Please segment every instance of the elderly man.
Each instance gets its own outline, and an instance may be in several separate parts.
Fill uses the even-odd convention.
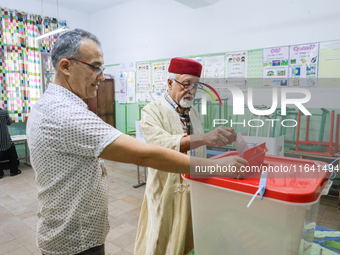
[[[21,172],[22,171],[18,169],[18,161],[17,163],[18,158],[16,150],[14,145],[12,141],[8,130],[7,125],[11,125],[12,121],[12,120],[9,115],[8,112],[1,108],[0,109],[0,152],[2,152],[8,157],[9,161],[10,172],[10,176],[14,176],[20,174]],[[3,168],[2,164],[0,162],[0,179],[2,179],[4,175]]]
[[[104,81],[103,54],[99,40],[92,34],[83,30],[77,29],[65,33],[56,40],[51,56],[53,65],[55,69],[55,80],[40,99],[35,104],[30,114],[27,125],[27,134],[32,166],[36,173],[39,205],[38,210],[37,244],[42,253],[46,255],[54,254],[63,255],[77,254],[88,255],[104,255],[104,243],[109,230],[108,215],[108,189],[106,177],[106,171],[101,158],[126,163],[131,163],[142,166],[149,166],[163,171],[179,173],[189,173],[191,165],[231,164],[239,168],[244,164],[240,159],[224,160],[191,159],[186,155],[158,146],[145,144],[120,132],[104,122],[97,116],[89,110],[82,99],[95,97],[100,81]]]
[[[223,146],[236,140],[236,132],[231,128],[219,127],[208,133],[204,134],[197,110],[191,106],[197,90],[197,83],[201,74],[202,65],[196,61],[182,58],[173,58],[169,66],[168,93],[163,97],[143,107],[141,124],[145,140],[151,144],[159,145],[177,151],[199,157],[206,157],[206,145],[215,146]],[[138,229],[134,255],[184,255],[193,248],[193,239],[190,200],[190,188],[182,178],[180,174],[161,171],[149,168],[149,173]],[[248,164],[244,159],[239,163]]]

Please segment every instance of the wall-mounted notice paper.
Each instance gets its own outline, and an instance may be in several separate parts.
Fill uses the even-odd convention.
[[[318,55],[319,43],[313,43],[309,44],[297,45],[290,46],[290,66],[289,70],[290,82],[290,86],[303,86],[314,87],[318,86],[317,80],[318,64]]]
[[[145,101],[144,93],[136,93],[136,100],[137,102],[141,101]]]
[[[224,77],[225,66],[224,63],[224,55],[217,55],[219,56],[215,56],[205,57],[204,60],[205,65],[204,66],[204,78],[213,78],[214,82],[218,83],[219,81],[219,79],[223,79]],[[205,81],[208,83],[211,83],[211,79],[209,79]]]
[[[145,99],[144,97],[145,101],[146,101],[150,102],[154,100],[153,99],[150,92],[144,92],[144,95]]]
[[[261,49],[259,50],[252,50],[248,51],[247,75],[247,86],[250,87],[257,88],[261,88],[263,85],[263,50]]]
[[[167,73],[166,71],[167,77],[166,75],[166,80],[168,80],[169,76],[168,69],[170,64],[170,60],[169,60],[165,62],[166,64],[166,66],[165,66]],[[167,86],[168,88],[168,83]]]
[[[263,87],[269,87],[288,86],[288,82],[287,82],[289,75],[288,76],[289,62],[289,47],[277,47],[273,48],[269,48],[263,49]]]
[[[120,72],[120,81],[118,89],[119,89],[119,103],[124,103],[125,105],[126,101],[127,84],[127,73],[125,72]]]
[[[339,86],[340,70],[340,40],[336,41],[322,42],[320,43],[319,60],[319,76],[318,74],[319,80],[319,86]]]
[[[228,83],[232,83],[241,88],[246,88],[246,82],[245,78],[247,77],[247,62],[248,60],[247,51],[244,51],[240,52],[226,53],[226,78],[228,78]],[[232,78],[237,78],[235,79],[230,79]]]
[[[164,61],[162,62],[156,62],[152,63],[153,82],[154,88],[155,91],[160,92],[166,89],[167,89],[167,75],[166,62]]]
[[[120,71],[124,71],[126,72],[131,71],[135,71],[135,62],[121,62],[120,65]]]
[[[134,71],[130,71],[128,72],[127,83],[127,103],[134,103],[136,102],[135,89],[135,73]]]
[[[152,91],[153,89],[152,85],[150,81],[150,63],[146,62],[148,63],[138,63],[137,66],[137,91]]]

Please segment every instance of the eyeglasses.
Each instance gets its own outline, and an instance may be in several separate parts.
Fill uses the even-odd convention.
[[[105,68],[103,67],[98,67],[88,63],[82,61],[74,58],[70,58],[67,60],[74,60],[82,63],[91,67],[95,69],[96,74],[99,75],[104,72]]]
[[[180,82],[175,79],[173,80],[180,84],[183,88],[185,90],[197,90],[198,87],[202,88],[203,87],[199,82],[190,84],[184,84]]]

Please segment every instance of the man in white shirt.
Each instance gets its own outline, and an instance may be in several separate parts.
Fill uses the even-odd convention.
[[[150,103],[143,108],[141,122],[144,137],[147,143],[158,145],[193,156],[206,158],[206,145],[213,146],[225,146],[235,140],[236,132],[231,128],[221,126],[207,133],[204,133],[197,109],[192,106],[199,84],[199,79],[202,69],[202,65],[194,60],[176,57],[170,60],[169,70],[168,89],[164,96]],[[190,192],[190,187],[180,174],[149,168],[145,193],[139,221],[134,255],[159,255],[164,254],[179,255],[186,254],[194,248],[191,213]]]
[[[39,205],[38,212],[37,245],[44,255],[58,254],[63,255],[75,254],[90,255],[104,255],[104,243],[109,230],[108,215],[108,205],[106,171],[103,165],[102,159],[153,167],[164,171],[180,173],[190,173],[190,167],[195,165],[230,164],[239,168],[245,163],[240,158],[224,159],[212,161],[205,159],[191,159],[186,155],[158,146],[143,143],[122,133],[104,122],[97,116],[88,110],[82,99],[95,97],[100,81],[104,80],[103,68],[104,60],[100,43],[94,35],[80,29],[65,32],[56,41],[51,55],[56,74],[54,84],[50,84],[48,89],[36,103],[33,108],[28,119],[27,128],[27,134],[32,166],[36,173]]]

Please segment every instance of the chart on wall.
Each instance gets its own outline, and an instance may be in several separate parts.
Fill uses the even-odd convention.
[[[153,82],[154,90],[155,93],[162,93],[167,87],[167,76],[166,61],[161,61],[163,62],[153,62],[152,65]]]
[[[247,68],[248,56],[247,51],[240,51],[242,52],[238,52],[226,53],[226,78],[228,78],[227,83],[232,83],[237,86],[241,88],[246,88],[247,86],[247,82],[245,78],[247,78]],[[232,78],[236,78],[237,79],[232,79]]]
[[[135,63],[133,62],[124,62],[120,63],[118,88],[119,94],[118,99],[119,103],[134,103],[135,101]]]
[[[319,60],[319,72],[318,76],[319,86],[339,86],[340,74],[340,40],[335,41],[325,42],[320,43]]]
[[[225,76],[224,75],[225,70],[224,59],[225,58],[224,55],[216,55],[218,56],[213,56],[205,57],[204,60],[204,78],[213,78],[215,79],[210,79],[204,80],[208,83],[210,83],[213,81],[212,80],[217,83],[222,80]]]
[[[153,89],[150,79],[150,64],[149,62],[145,62],[143,63],[137,63],[137,91],[141,92],[152,91]]]
[[[120,75],[119,80],[120,82],[118,87],[119,93],[119,103],[125,104],[126,103],[127,103],[127,85],[127,72],[123,71],[120,71]]]
[[[135,82],[135,71],[129,71],[127,75],[127,92],[126,99],[127,103],[134,103],[136,102],[136,98],[135,87],[136,89]]]
[[[262,87],[262,83],[263,63],[263,51],[262,49],[260,50],[252,50],[248,51],[247,75],[247,86],[249,87],[258,88]]]
[[[289,51],[289,47],[275,47],[273,48],[269,48],[263,49],[263,87],[275,87],[288,86],[288,67]]]
[[[296,45],[290,46],[290,66],[289,70],[290,82],[290,86],[303,86],[314,87],[318,86],[317,78],[318,76],[318,57],[319,43],[313,43],[309,44]]]

